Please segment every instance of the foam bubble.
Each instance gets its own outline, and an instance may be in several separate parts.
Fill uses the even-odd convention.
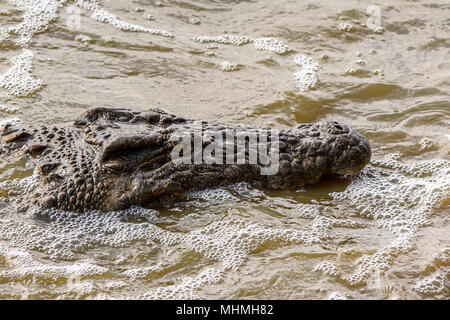
[[[11,0],[11,2],[16,8],[18,10],[23,12],[23,21],[16,26],[12,26],[6,29],[6,32],[11,33],[13,32],[21,36],[16,42],[22,46],[28,46],[31,41],[31,38],[37,33],[45,31],[48,27],[49,23],[57,18],[57,13],[59,9],[67,0],[59,0],[61,1],[53,0],[34,1],[26,0]]]
[[[377,27],[373,29],[374,33],[381,34],[383,34],[385,30],[384,29],[383,27],[379,26],[377,26]]]
[[[30,254],[29,252],[0,244],[0,255],[8,267],[8,269],[0,271],[0,281],[22,281],[28,278],[32,278],[55,282],[61,279],[66,279],[76,277],[89,277],[103,275],[107,273],[107,269],[88,263],[75,263],[63,266],[44,264]]]
[[[248,183],[242,182],[240,183],[236,183],[226,187],[227,188],[222,188],[206,189],[198,191],[193,191],[186,193],[187,199],[198,199],[206,202],[209,204],[221,204],[238,201],[240,199],[250,199],[254,200],[258,198],[264,198],[264,193],[257,189],[252,188]],[[237,196],[233,195],[237,193]]]
[[[373,74],[381,76],[384,76],[384,71],[381,69],[374,69],[372,72]]]
[[[432,274],[424,278],[417,283],[413,288],[413,290],[425,296],[446,295],[450,294],[450,284],[448,280],[450,276],[450,248],[444,248],[434,255],[432,262],[426,266],[426,273],[433,272]]]
[[[173,37],[172,33],[164,30],[154,29],[147,28],[136,24],[131,24],[121,20],[116,16],[107,11],[103,8],[96,1],[76,0],[77,5],[92,12],[91,18],[98,21],[103,22],[110,24],[117,29],[124,31],[128,31],[149,33],[154,35],[158,35],[166,37]]]
[[[45,83],[40,79],[35,78],[31,75],[32,67],[32,61],[34,54],[31,50],[23,49],[22,54],[11,59],[13,66],[2,75],[0,75],[0,88],[6,89],[12,95],[16,97],[26,97],[33,94],[43,87]]]
[[[140,298],[156,297],[181,298],[191,298],[196,290],[207,283],[216,283],[221,280],[223,272],[230,269],[237,270],[246,260],[250,253],[272,241],[288,244],[301,244],[310,245],[321,242],[311,231],[299,231],[292,229],[278,229],[257,224],[247,223],[237,219],[227,219],[213,222],[205,226],[186,233],[179,233],[166,230],[154,224],[156,217],[156,211],[133,207],[122,212],[105,213],[94,211],[81,215],[59,212],[55,210],[38,211],[35,215],[36,221],[44,221],[40,223],[32,224],[23,221],[10,219],[0,220],[0,241],[8,243],[8,248],[3,252],[11,252],[11,247],[20,247],[26,259],[22,259],[11,266],[11,270],[6,271],[1,274],[5,281],[15,281],[24,277],[41,278],[53,277],[62,278],[74,275],[82,277],[104,274],[112,271],[103,267],[98,267],[91,263],[63,265],[39,264],[30,254],[29,249],[55,261],[80,259],[84,254],[96,248],[121,248],[142,243],[146,246],[158,248],[158,252],[166,252],[166,256],[161,257],[155,265],[128,268],[119,275],[127,279],[142,279],[172,267],[164,261],[170,261],[170,248],[180,245],[190,251],[195,252],[217,265],[199,271],[197,275],[186,277],[173,286],[163,286],[146,294]],[[7,256],[8,261],[13,260]]]
[[[341,274],[338,270],[335,265],[329,262],[324,262],[316,266],[315,271],[319,271],[329,276],[341,278]]]
[[[223,71],[229,72],[231,71],[235,71],[239,69],[238,65],[234,63],[228,61],[224,61],[220,64],[222,72]]]
[[[160,226],[157,211],[134,207],[122,212],[104,213],[94,211],[79,215],[49,210],[37,213],[35,223],[18,219],[0,220],[0,240],[9,248],[19,248],[27,258],[19,260],[1,255],[1,259],[8,261],[9,269],[1,275],[5,281],[20,281],[27,278],[44,279],[51,277],[63,279],[74,273],[82,278],[104,274],[112,274],[119,279],[118,290],[125,283],[151,280],[154,286],[144,293],[130,298],[157,299],[187,299],[198,298],[198,291],[206,285],[220,282],[228,270],[238,270],[247,260],[250,254],[275,242],[279,245],[300,244],[304,246],[322,243],[331,239],[330,232],[336,228],[365,228],[362,220],[333,217],[329,207],[317,204],[295,204],[290,211],[295,217],[312,220],[309,230],[279,229],[230,217],[219,220],[213,219],[182,233],[168,230]],[[353,285],[370,282],[371,276],[381,274],[390,268],[396,256],[413,248],[415,231],[428,223],[428,215],[445,199],[448,182],[444,179],[448,173],[448,162],[435,160],[415,163],[401,163],[395,155],[382,160],[376,160],[343,192],[331,194],[337,200],[352,204],[358,208],[365,219],[375,219],[379,226],[392,232],[395,237],[393,241],[374,254],[363,256],[358,262],[356,271],[349,277],[328,260],[316,266],[315,270]],[[113,266],[121,265],[118,273],[115,267],[99,266],[88,260],[71,269],[67,266],[77,265],[86,254],[92,255],[97,249],[139,247],[139,244],[156,252],[154,259],[145,254],[145,265],[125,257],[111,257]],[[431,278],[427,277],[413,289],[424,294],[444,294],[447,283],[441,281],[448,261],[448,251],[442,250],[433,261],[437,267]],[[225,201],[236,192],[241,196],[252,198],[255,192],[248,184],[240,183],[226,189],[218,189],[192,194],[210,201],[216,199]],[[173,272],[173,266],[183,263],[183,259],[195,253],[202,259],[196,272],[172,281],[157,281],[165,275]],[[77,294],[92,295],[103,290],[114,291],[115,285],[96,281],[96,288],[88,285],[80,287]],[[36,256],[53,259],[45,263],[37,263]],[[69,265],[61,264],[62,260],[77,261]]]
[[[258,198],[263,199],[265,195],[264,196],[264,192],[258,189],[254,188],[249,184],[245,182],[239,182],[241,183],[236,183],[229,186],[228,185],[228,189],[233,191],[237,193],[240,197],[249,199],[254,200]]]
[[[163,270],[162,265],[163,264],[159,263],[153,266],[152,266],[140,268],[136,268],[128,270],[123,273],[126,277],[133,279],[140,279],[149,277],[151,274],[164,271]]]
[[[36,174],[28,177],[20,179],[7,180],[0,182],[0,196],[6,195],[5,196],[12,200],[20,200],[18,199],[13,199],[16,197],[20,197],[25,195],[29,193],[35,189],[39,185],[40,181]]]
[[[5,105],[0,105],[0,111],[2,112],[11,113],[15,113],[19,111],[19,108],[11,106]],[[4,121],[4,119],[0,120],[3,121]],[[3,122],[2,126],[4,124]]]
[[[329,293],[328,300],[348,300],[347,296],[344,294],[337,292],[332,292],[330,295]]]
[[[313,220],[312,229],[313,234],[322,240],[326,240],[331,238],[330,231],[334,228],[365,228],[366,226],[363,222],[347,219],[339,219],[327,216],[326,212],[328,208],[320,205],[312,204],[298,204],[297,208],[294,212],[289,214],[290,216]]]
[[[313,219],[319,217],[322,207],[318,205],[312,204],[304,204],[302,203],[297,205],[297,209],[295,212],[297,217],[303,218],[306,219]]]
[[[448,294],[450,290],[449,284],[447,279],[448,277],[448,273],[439,272],[423,279],[412,288],[419,293],[425,295],[432,296],[440,294],[444,295]]]
[[[355,30],[355,29],[351,23],[340,23],[339,25],[339,29],[342,31],[351,32]]]
[[[32,38],[35,34],[45,31],[50,23],[58,17],[58,12],[63,5],[67,3],[67,0],[42,0],[38,1],[22,0],[10,0],[16,9],[23,12],[23,21],[17,25],[3,29],[4,36],[13,33],[20,35],[16,42],[22,46],[29,46]],[[165,30],[153,29],[125,22],[107,11],[98,4],[98,1],[90,0],[76,0],[75,3],[81,8],[88,10],[92,12],[91,18],[98,21],[108,23],[119,30],[128,31],[141,32],[168,37],[174,37],[171,33]]]
[[[188,198],[197,199],[201,199],[210,203],[222,203],[239,200],[228,191],[224,189],[219,188],[217,189],[207,189],[199,191],[191,192],[187,194]]]
[[[20,118],[14,117],[16,118],[12,118],[0,119],[0,127],[2,127],[8,124],[9,125],[14,126],[22,124],[23,122]]]
[[[89,37],[89,36],[80,34],[75,37],[75,41],[76,40],[79,42],[87,44],[93,40]]]
[[[207,43],[212,42],[224,44],[229,44],[233,45],[238,46],[250,43],[252,40],[249,38],[245,36],[229,35],[221,35],[213,37],[209,36],[202,36],[194,37],[193,40],[197,42],[203,43]]]
[[[175,300],[173,299],[182,300],[188,300],[199,299],[196,293],[196,291],[205,285],[209,284],[213,284],[218,282],[222,279],[224,270],[222,269],[210,268],[201,271],[197,276],[184,278],[180,284],[171,285],[166,287],[160,287],[155,290],[151,290],[138,297],[141,299],[152,300]]]
[[[304,92],[316,87],[318,80],[318,72],[321,67],[319,63],[315,60],[310,57],[303,55],[295,55],[294,61],[297,65],[302,67],[302,69],[294,74],[295,82],[296,86],[300,91]]]
[[[364,284],[371,274],[384,272],[390,269],[395,257],[400,254],[404,254],[414,249],[414,239],[419,229],[430,224],[430,217],[434,209],[440,207],[448,198],[450,183],[448,178],[450,171],[450,162],[442,159],[437,159],[419,162],[405,163],[399,161],[399,155],[390,155],[381,160],[372,160],[373,166],[366,167],[358,178],[354,180],[344,192],[331,194],[336,200],[345,201],[359,209],[361,216],[376,220],[379,226],[391,232],[395,237],[393,241],[374,254],[364,256],[359,260],[357,269],[354,274],[344,279],[353,285]]]
[[[6,16],[11,14],[11,11],[7,9],[4,9],[0,10],[0,15],[6,15]]]
[[[270,51],[274,52],[278,54],[283,54],[288,52],[292,50],[283,42],[274,38],[258,38],[252,41],[254,41],[255,48],[258,50],[263,50]]]
[[[434,256],[433,263],[438,267],[450,267],[450,248],[443,248],[441,251]]]
[[[221,35],[216,37],[208,36],[202,36],[194,37],[193,40],[197,42],[204,43],[212,43],[229,44],[239,46],[247,44],[253,42],[256,49],[259,50],[271,51],[279,54],[283,54],[292,50],[283,42],[274,38],[260,38],[252,39],[246,36],[230,35]]]

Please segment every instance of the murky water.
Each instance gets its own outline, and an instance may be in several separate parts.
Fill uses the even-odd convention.
[[[52,221],[42,221],[16,211],[17,200],[35,183],[31,164],[19,159],[0,159],[0,299],[117,298],[384,299],[449,298],[450,265],[449,176],[450,6],[447,1],[335,1],[292,0],[262,1],[200,0],[130,1],[0,0],[0,122],[65,123],[92,105],[124,106],[142,111],[153,106],[189,118],[223,123],[288,127],[299,123],[333,119],[348,124],[366,136],[372,144],[373,161],[356,180],[326,180],[298,191],[280,192],[253,189],[243,184],[189,195],[192,199],[157,212],[135,208],[128,211],[141,217],[135,221],[124,220],[124,213],[92,213],[80,216],[68,216]]]

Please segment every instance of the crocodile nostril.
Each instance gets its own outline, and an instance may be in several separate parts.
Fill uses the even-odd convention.
[[[339,135],[349,133],[349,128],[345,125],[340,124],[337,122],[333,121],[328,123],[328,128],[327,132],[334,135]]]

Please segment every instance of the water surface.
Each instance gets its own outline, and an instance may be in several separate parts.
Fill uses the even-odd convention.
[[[335,120],[348,124],[371,140],[374,161],[354,180],[329,179],[297,191],[260,191],[243,184],[191,194],[188,201],[155,212],[133,207],[130,212],[144,217],[133,222],[123,218],[125,213],[95,213],[45,222],[17,212],[16,204],[35,182],[32,165],[21,159],[0,158],[0,299],[208,298],[231,299],[448,299],[450,275],[449,164],[450,5],[445,1],[321,1],[303,0],[251,1],[203,0],[127,1],[1,0],[0,5],[0,123],[69,123],[81,112],[95,104],[144,110],[154,107],[188,118],[222,123],[283,128],[320,120]]]

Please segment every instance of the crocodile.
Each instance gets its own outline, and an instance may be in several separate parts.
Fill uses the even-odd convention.
[[[57,209],[62,211],[82,213],[92,210],[99,210],[104,212],[121,210],[134,206],[153,208],[170,205],[183,199],[188,191],[205,189],[245,182],[262,188],[275,189],[296,189],[319,181],[324,175],[357,175],[370,160],[371,149],[367,139],[347,126],[334,121],[323,121],[299,125],[289,129],[258,131],[267,133],[264,141],[260,135],[256,142],[258,148],[275,149],[277,158],[270,158],[269,162],[277,161],[276,171],[269,174],[263,173],[262,169],[272,165],[261,157],[251,162],[252,149],[250,135],[239,148],[237,136],[230,141],[225,134],[240,132],[257,132],[255,128],[248,128],[240,126],[227,126],[191,120],[169,114],[159,109],[150,109],[146,111],[134,111],[129,109],[105,107],[93,107],[84,112],[71,124],[29,126],[25,125],[5,125],[0,131],[2,142],[0,153],[4,157],[21,155],[33,164],[35,175],[39,178],[38,185],[25,199],[26,207],[33,206],[43,209]],[[201,161],[202,153],[194,150],[199,139],[202,150],[215,143],[212,154],[221,161]],[[231,151],[225,162],[220,150]],[[219,138],[223,138],[226,143],[218,144]],[[185,143],[186,137],[192,138],[192,142]],[[215,136],[206,134],[214,131]],[[174,155],[180,157],[174,162]],[[190,146],[194,151],[189,154]]]

